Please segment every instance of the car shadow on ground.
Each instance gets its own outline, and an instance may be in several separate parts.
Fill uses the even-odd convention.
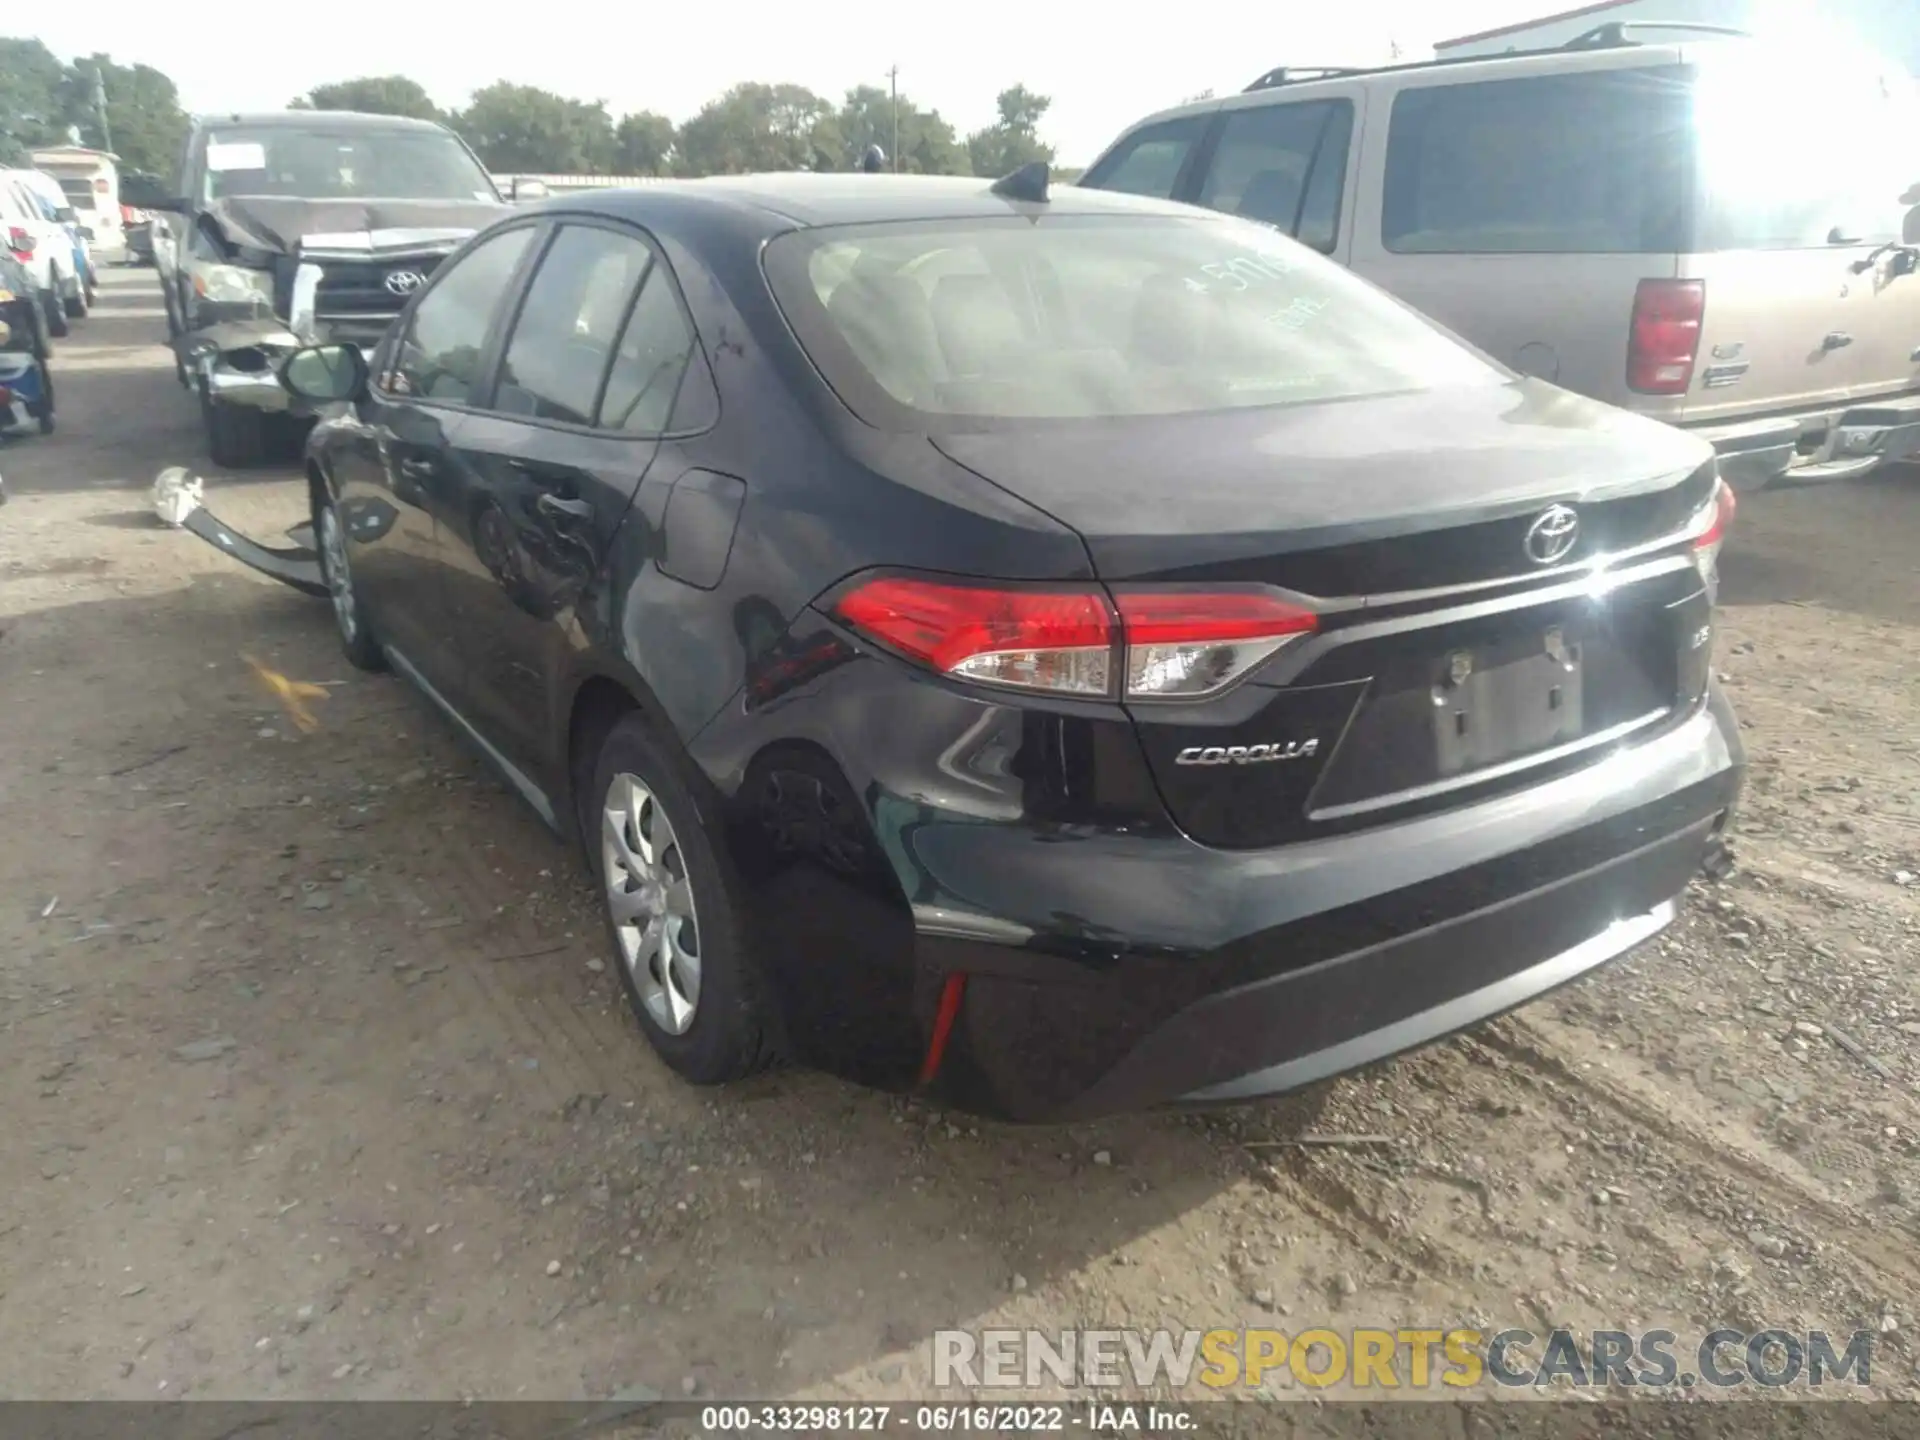
[[[1236,1314],[1243,1298],[1206,1235],[1208,1206],[1252,1175],[1238,1138],[1289,1134],[1310,1123],[1325,1091],[1251,1111],[1135,1116],[1068,1128],[999,1127],[793,1070],[713,1092],[685,1086],[652,1057],[625,1006],[581,865],[401,681],[353,673],[339,656],[326,606],[249,576],[205,549],[206,569],[174,589],[23,611],[0,643],[0,687],[31,687],[34,714],[68,717],[15,758],[15,804],[62,821],[7,885],[0,940],[65,987],[46,1051],[0,1082],[0,1103],[35,1107],[34,1134],[0,1141],[16,1168],[57,1150],[60,1176],[16,1208],[44,1264],[6,1278],[11,1301],[62,1313],[92,1354],[119,1356],[121,1329],[159,1335],[184,1307],[199,1318],[140,1362],[139,1394],[176,1371],[202,1394],[313,1394],[339,1366],[373,1356],[362,1394],[607,1394],[642,1385],[677,1396],[690,1376],[705,1394],[787,1394],[859,1372],[862,1384],[924,1394],[932,1332],[1020,1314],[1120,1323],[1099,1300],[1103,1267],[1143,1267],[1165,1308],[1134,1323],[1182,1325]],[[318,690],[310,734],[293,723],[241,655]],[[1338,1272],[1346,1244],[1295,1216],[1287,1265]],[[95,1270],[119,1293],[127,1265],[154,1280],[155,1300],[87,1301]],[[71,1054],[89,1081],[36,1099],[30,1081]],[[141,1017],[103,1050],[85,1040],[104,1010]],[[62,896],[55,918],[34,919],[43,893]],[[327,1317],[308,1328],[294,1317],[304,1303]],[[253,1343],[298,1328],[271,1353]]]
[[[1920,624],[1920,587],[1912,582],[1920,556],[1920,468],[1895,465],[1856,481],[1772,489],[1742,498],[1722,561],[1721,604],[1731,607],[1776,603],[1828,607],[1901,624]]]

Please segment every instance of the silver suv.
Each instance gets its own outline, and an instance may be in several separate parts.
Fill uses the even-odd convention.
[[[1909,76],[1872,56],[1814,57],[1723,34],[1681,43],[1638,44],[1616,23],[1550,51],[1356,71],[1274,70],[1240,95],[1167,109],[1127,130],[1088,171],[1081,184],[1183,200],[1271,223],[1381,285],[1515,369],[1699,433],[1720,451],[1723,474],[1738,487],[1851,476],[1920,450],[1920,113]]]

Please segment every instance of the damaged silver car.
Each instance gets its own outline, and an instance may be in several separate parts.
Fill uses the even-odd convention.
[[[246,467],[277,449],[295,452],[312,413],[275,378],[280,361],[305,344],[347,342],[370,348],[443,258],[507,204],[479,159],[452,131],[431,122],[345,112],[293,111],[271,114],[204,117],[195,123],[183,155],[179,193],[156,203],[156,251],[179,380],[198,395],[211,459],[224,467]]]

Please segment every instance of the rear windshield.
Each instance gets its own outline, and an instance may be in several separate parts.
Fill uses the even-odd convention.
[[[995,219],[827,228],[789,233],[767,247],[767,271],[777,299],[809,353],[840,397],[868,423],[895,429],[942,423],[1143,416],[1330,401],[1461,384],[1498,383],[1502,373],[1418,316],[1331,262],[1263,226],[1223,217],[1139,215]]]
[[[498,197],[486,172],[452,133],[408,130],[336,130],[263,127],[213,131],[205,145],[205,200],[237,196],[353,199],[494,200]]]
[[[77,210],[92,210],[96,208],[94,184],[89,178],[60,178],[58,182],[70,205]]]
[[[1669,67],[1564,74],[1402,91],[1393,102],[1388,136],[1382,231],[1384,248],[1396,253],[1671,253],[1682,249],[1688,212],[1689,92],[1685,70]]]

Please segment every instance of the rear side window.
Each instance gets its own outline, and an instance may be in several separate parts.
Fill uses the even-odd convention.
[[[600,412],[602,428],[646,435],[658,434],[668,429],[676,395],[694,345],[694,335],[663,265],[656,264],[648,275],[615,350]]]
[[[506,414],[582,426],[591,424],[603,378],[629,305],[650,263],[650,251],[637,237],[591,226],[564,225],[542,258],[512,331],[491,408]]]
[[[1901,238],[1905,208],[1901,199],[1920,177],[1920,116],[1915,113],[1910,82],[1856,65],[1813,65],[1761,52],[1702,63],[1696,84],[1694,114],[1701,196],[1698,249],[1708,251],[1820,248],[1839,242],[1880,243]]]
[[[1170,199],[1189,155],[1205,133],[1209,115],[1191,115],[1143,128],[1125,139],[1087,174],[1080,183],[1088,187],[1123,192],[1163,199]]]
[[[1332,251],[1337,240],[1340,203],[1352,130],[1353,105],[1344,100],[1262,106],[1230,112],[1225,119],[1198,199],[1202,205],[1276,227],[1326,254]]]
[[[1684,250],[1690,150],[1689,77],[1678,67],[1565,74],[1404,90],[1395,99],[1391,110],[1383,202],[1382,241],[1388,251],[1405,254],[1572,253],[1657,253]]]

